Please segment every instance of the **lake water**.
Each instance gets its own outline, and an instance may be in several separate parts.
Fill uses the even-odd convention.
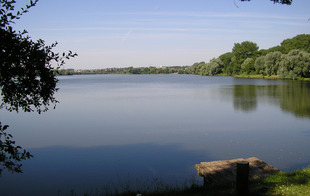
[[[58,86],[61,90],[55,95],[60,102],[55,109],[39,115],[35,113],[10,113],[4,110],[0,111],[1,123],[10,125],[9,129],[17,143],[30,151],[36,157],[23,163],[24,174],[10,174],[5,172],[0,179],[0,189],[2,195],[70,195],[71,188],[79,195],[85,192],[93,192],[102,190],[105,184],[120,184],[133,183],[137,179],[144,182],[156,178],[167,184],[182,183],[186,180],[197,179],[200,183],[202,179],[197,176],[194,164],[199,162],[238,158],[257,157],[278,168],[285,171],[307,167],[310,163],[310,82],[249,79],[239,79],[231,77],[212,77],[189,75],[82,75],[80,76],[61,76]]]

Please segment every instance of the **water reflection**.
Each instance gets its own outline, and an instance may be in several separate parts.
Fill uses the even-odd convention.
[[[234,108],[237,110],[241,110],[245,112],[248,112],[253,111],[256,109],[257,105],[257,95],[255,86],[251,85],[235,85],[234,88],[233,94],[234,100],[233,98]]]
[[[247,112],[255,111],[257,107],[258,101],[258,96],[260,100],[264,100],[273,105],[279,106],[282,110],[293,114],[297,117],[305,117],[310,118],[310,103],[309,99],[310,95],[310,82],[289,81],[286,85],[269,85],[265,86],[255,85],[234,85],[233,90],[233,101],[235,110],[239,110]]]
[[[107,182],[123,181],[130,178],[159,177],[168,182],[181,181],[197,175],[193,165],[199,162],[255,156],[285,171],[306,166],[310,163],[310,139],[309,134],[310,130],[309,111],[309,83],[299,82],[238,79],[230,77],[206,77],[186,75],[93,75],[91,76],[75,76],[61,78],[59,85],[60,90],[57,95],[60,102],[56,109],[40,115],[33,113],[12,113],[0,111],[1,118],[9,127],[17,142],[31,151],[35,155],[35,159],[24,162],[24,174],[14,176],[7,174],[0,178],[0,190],[5,195],[57,195],[57,189],[68,194],[71,188],[81,191],[98,188]]]
[[[310,118],[310,82],[289,82],[287,86],[282,86],[279,91],[280,91],[280,99],[281,105],[280,103],[281,108],[285,111],[291,112],[296,116],[301,117],[305,117]]]

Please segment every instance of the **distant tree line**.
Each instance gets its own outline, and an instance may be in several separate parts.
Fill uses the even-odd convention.
[[[173,66],[169,67],[137,67],[115,68],[95,69],[82,70],[66,69],[62,69],[57,71],[58,76],[59,75],[68,75],[89,74],[183,74],[188,67],[189,66]]]
[[[202,62],[194,64],[186,69],[184,73],[190,74],[207,75],[211,76],[218,75],[255,75],[259,74],[267,77],[274,76],[283,79],[291,79],[310,78],[310,34],[302,34],[293,38],[284,40],[280,46],[276,46],[266,50],[264,49],[260,50],[256,43],[249,41],[245,41],[241,43],[235,43],[232,51],[221,55],[217,58],[211,59],[209,63]]]
[[[244,76],[273,78],[286,79],[299,79],[310,78],[310,34],[301,34],[289,39],[284,40],[280,45],[267,49],[261,49],[261,51],[256,43],[249,41],[245,41],[241,43],[235,43],[231,51],[221,55],[217,58],[211,59],[208,63],[200,62],[195,63],[191,66],[154,67],[144,67],[108,68],[104,69],[82,70],[65,69],[57,70],[57,74],[62,75],[85,74],[191,74],[209,76],[221,75],[232,76]]]

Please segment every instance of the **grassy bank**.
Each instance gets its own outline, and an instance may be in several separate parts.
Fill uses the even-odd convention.
[[[262,181],[261,184],[257,185],[257,187],[264,188],[262,189],[266,190],[266,195],[298,195],[303,196],[310,195],[310,167],[304,169],[290,172],[281,172],[270,176]]]
[[[263,74],[249,75],[242,74],[240,75],[233,75],[233,77],[239,78],[243,78],[258,79],[274,79],[272,80],[276,79],[280,79],[278,75],[267,76],[261,75]]]
[[[264,179],[254,181],[250,181],[250,195],[257,196],[268,195],[266,196],[281,195],[285,195],[289,196],[293,195],[304,196],[308,196],[310,193],[310,167],[305,169],[289,172],[280,172],[272,175]],[[161,196],[165,195],[172,196],[184,196],[221,195],[235,195],[235,186],[233,183],[229,184],[216,184],[210,185],[205,188],[193,182],[191,186],[173,186],[173,187],[161,184],[158,180],[155,184],[156,188],[151,190],[137,190],[133,191],[127,185],[127,190],[123,190],[115,193],[105,194],[97,192],[96,194],[92,193],[85,193],[84,196],[100,195],[119,196],[126,196],[133,195],[135,196],[139,194],[143,196]]]
[[[266,79],[272,80],[283,79],[278,76],[280,75],[275,75],[267,76],[260,74],[250,75],[242,74],[240,75],[233,75],[233,77],[240,78],[258,79]],[[309,81],[310,81],[310,78],[296,78],[296,80]]]

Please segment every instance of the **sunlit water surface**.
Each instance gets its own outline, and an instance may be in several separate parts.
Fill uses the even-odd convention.
[[[0,179],[1,195],[69,195],[71,190],[80,195],[86,192],[93,192],[103,189],[104,185],[110,183],[121,184],[132,183],[139,179],[140,181],[158,179],[167,184],[182,183],[186,180],[196,179],[200,183],[202,179],[197,176],[194,164],[205,161],[251,157],[255,156],[280,169],[286,171],[308,166],[310,162],[310,84],[306,82],[247,79],[238,79],[230,77],[208,77],[188,75],[83,75],[79,76],[61,76],[58,86],[61,90],[55,95],[60,102],[56,108],[40,115],[35,113],[10,113],[4,110],[0,111],[1,123],[10,125],[9,129],[17,143],[29,150],[36,157],[23,163],[24,174],[14,174],[4,173]]]

